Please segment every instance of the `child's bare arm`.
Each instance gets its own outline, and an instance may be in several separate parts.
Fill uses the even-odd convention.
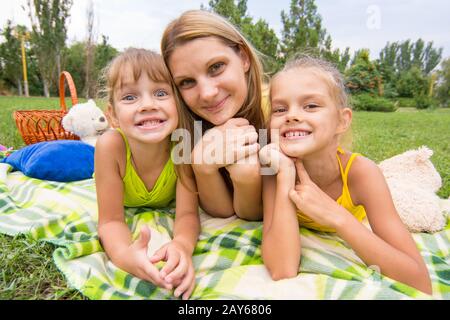
[[[176,200],[176,214],[174,226],[174,241],[177,241],[185,246],[189,254],[192,255],[196,245],[200,231],[200,223],[198,211],[198,200],[195,178],[191,172],[188,174],[184,174],[182,178],[184,180],[178,179],[177,183]]]
[[[297,173],[300,181],[289,194],[292,200],[300,210],[321,225],[335,229],[338,235],[347,242],[361,259],[369,266],[378,266],[382,274],[431,294],[431,284],[426,267],[410,235],[402,223],[393,205],[390,193],[380,169],[372,161],[359,157],[354,161],[349,177],[349,183],[352,187],[350,191],[355,204],[361,204],[365,207],[373,232],[360,223],[351,213],[337,203],[317,186],[309,177],[301,161],[296,161]]]
[[[123,183],[120,174],[118,159],[120,156],[121,146],[121,142],[113,132],[108,132],[99,138],[96,146],[95,155],[95,179],[97,195],[98,211],[98,233],[105,251],[114,262],[118,261],[120,256],[120,252],[126,249],[131,243],[131,233],[125,221],[123,205]]]
[[[193,266],[192,257],[200,232],[200,221],[198,213],[198,197],[196,193],[195,179],[191,172],[182,171],[182,178],[177,180],[176,203],[176,213],[174,225],[173,240],[169,243],[160,248],[150,260],[152,262],[156,262],[162,260],[167,260],[167,262],[160,272],[161,277],[167,282],[173,284],[176,288],[173,294],[177,297],[182,296],[183,300],[189,298],[195,286],[195,271]]]
[[[263,199],[264,217],[263,224],[262,255],[264,263],[273,279],[276,280],[295,277],[298,273],[300,261],[301,248],[299,228],[295,206],[288,197],[289,191],[295,186],[295,168],[292,161],[286,158],[284,163],[280,163],[278,174],[273,176],[263,176]]]
[[[158,270],[148,261],[147,254],[147,246],[150,239],[150,231],[147,229],[141,231],[141,235],[137,241],[133,242],[131,233],[125,221],[123,205],[123,184],[119,167],[118,160],[124,150],[123,142],[117,132],[107,132],[97,141],[95,153],[95,177],[97,194],[98,212],[98,234],[105,252],[114,264],[118,267],[140,278],[151,282],[162,287],[168,287],[166,283],[160,278]]]
[[[350,172],[349,179],[350,191],[355,202],[364,206],[373,232],[371,232],[350,215],[337,227],[338,234],[351,245],[353,249],[366,264],[378,266],[383,274],[391,278],[409,285],[429,294],[432,292],[430,278],[425,264],[410,234],[402,222],[394,206],[390,192],[382,172],[374,162],[359,156],[355,161]]]

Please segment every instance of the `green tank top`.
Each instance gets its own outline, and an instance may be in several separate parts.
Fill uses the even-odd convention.
[[[175,198],[176,190],[176,182],[177,178],[171,156],[165,165],[153,187],[152,190],[148,191],[144,183],[137,173],[131,162],[131,151],[126,137],[122,131],[117,127],[118,132],[121,134],[126,146],[126,163],[125,174],[123,178],[124,194],[123,204],[127,207],[151,207],[160,208],[169,206]]]

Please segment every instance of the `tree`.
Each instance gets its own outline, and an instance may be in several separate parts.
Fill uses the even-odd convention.
[[[103,76],[105,67],[110,63],[110,61],[118,55],[119,51],[113,47],[108,43],[108,37],[102,35],[102,42],[96,46],[95,51],[95,57],[94,76],[96,80],[97,85],[94,91],[94,95],[97,96],[99,91],[99,87],[104,87],[105,85]]]
[[[429,42],[426,48],[425,49],[424,55],[423,70],[425,74],[429,75],[436,66],[438,66],[442,58],[443,49],[442,47],[437,49],[433,48],[433,41]]]
[[[392,93],[396,86],[396,82],[398,77],[398,73],[396,67],[397,56],[399,51],[399,44],[396,42],[392,43],[392,44],[388,42],[384,48],[380,51],[380,57],[377,62],[378,64],[378,68],[383,79],[385,84],[386,89],[390,90]],[[392,96],[396,96],[396,90],[392,95]]]
[[[368,49],[362,49],[357,51],[356,51],[350,67],[345,74],[346,78],[346,87],[353,93],[375,93],[382,97],[383,94],[383,88],[380,74],[376,66],[377,65],[370,60],[370,53]]]
[[[418,66],[413,66],[408,70],[402,72],[397,82],[397,90],[398,94],[402,97],[414,97],[420,95],[420,96],[425,95],[428,88],[429,80],[422,72]]]
[[[44,96],[50,97],[50,87],[53,80],[56,79],[55,74],[59,75],[61,71],[61,55],[65,46],[67,35],[66,21],[70,15],[70,10],[73,0],[27,0],[28,12],[31,21],[32,31],[32,42],[34,46],[44,87]]]
[[[87,19],[87,34],[86,47],[85,80],[85,86],[84,91],[86,99],[93,98],[95,87],[95,83],[93,77],[93,68],[95,61],[94,50],[95,52],[94,19],[94,9],[92,0],[90,0],[87,9],[86,13]]]
[[[22,86],[21,82],[22,76],[22,71],[21,48],[20,40],[14,36],[14,30],[17,30],[17,28],[26,30],[24,26],[13,26],[11,20],[7,20],[7,22],[4,28],[1,33],[5,40],[6,41],[0,44],[0,64],[2,68],[1,77],[5,83],[7,87],[15,87],[18,89],[19,95],[22,95]]]
[[[450,107],[450,58],[446,58],[441,64],[441,70],[438,71],[438,78],[439,76],[438,85],[436,91],[438,100],[440,101],[443,106]]]
[[[330,35],[328,35],[325,41],[324,48],[322,48],[320,54],[322,58],[332,63],[338,68],[341,73],[344,73],[350,60],[350,48],[348,47],[341,53],[340,48],[333,50],[332,47],[332,40]]]
[[[210,0],[208,10],[212,11],[226,18],[235,26],[236,26],[258,51],[264,55],[265,68],[271,73],[275,72],[280,66],[277,60],[279,41],[274,30],[270,28],[268,24],[264,19],[260,19],[255,23],[253,22],[253,18],[247,14],[247,0],[238,0],[237,3],[233,0]]]
[[[208,9],[222,16],[227,18],[232,24],[241,29],[245,19],[248,19],[247,14],[247,0],[238,0],[236,5],[235,0],[210,0],[208,4],[209,8]]]
[[[278,51],[279,41],[273,29],[271,29],[266,21],[260,18],[254,25],[247,23],[243,25],[243,33],[260,53],[264,54],[263,60],[266,71],[270,73],[275,73],[281,66],[277,59]]]
[[[64,64],[64,70],[67,70],[71,75],[78,92],[84,92],[86,83],[85,81],[86,77],[86,70],[85,65],[86,59],[85,54],[86,50],[86,46],[85,42],[75,42],[69,47],[64,49],[64,57],[65,55]]]
[[[431,71],[439,64],[442,57],[443,48],[433,48],[433,42],[428,42],[425,47],[425,42],[421,39],[419,39],[414,43],[409,40],[401,42],[388,43],[381,51],[379,60],[380,64],[384,66],[385,69],[389,69],[391,73],[393,72],[398,74],[409,70],[414,66],[420,69],[424,75],[430,75]]]
[[[283,25],[281,45],[281,53],[283,61],[285,61],[299,52],[303,52],[315,55],[320,55],[320,47],[323,46],[326,34],[326,30],[322,26],[322,21],[321,17],[318,13],[314,0],[291,0],[289,15],[283,10],[281,13],[281,17]]]
[[[102,35],[102,42],[98,44],[93,44],[93,61],[95,61],[91,68],[90,87],[90,97],[96,97],[99,91],[98,87],[103,87],[104,85],[102,77],[103,71],[107,65],[119,52],[109,44],[106,36]],[[87,45],[86,42],[77,42],[72,44],[69,48],[66,48],[64,53],[65,57],[65,61],[64,68],[70,72],[71,74],[77,89],[81,92],[86,92],[88,84],[85,80],[86,78],[86,70],[85,66],[86,56],[86,49]]]
[[[433,48],[433,42],[425,43],[421,38],[414,42],[408,40],[401,42],[387,43],[380,53],[380,57],[377,62],[386,90],[392,96],[399,95],[403,97],[411,97],[418,94],[424,94],[427,90],[431,92],[431,87],[433,84],[433,79],[432,72],[439,63],[442,56],[442,48]]]

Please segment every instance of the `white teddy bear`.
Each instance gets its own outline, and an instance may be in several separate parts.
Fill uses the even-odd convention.
[[[436,232],[442,230],[446,224],[446,215],[450,210],[450,200],[440,199],[436,194],[442,185],[441,177],[429,159],[434,152],[425,146],[415,150],[410,150],[404,153],[383,161],[379,165],[387,181],[396,208],[402,221],[411,232]]]
[[[96,106],[94,100],[90,99],[85,103],[77,104],[71,107],[68,113],[62,118],[62,125],[66,131],[71,132],[78,136],[82,141],[95,147],[97,138],[108,129],[109,125],[106,117],[102,110]]]

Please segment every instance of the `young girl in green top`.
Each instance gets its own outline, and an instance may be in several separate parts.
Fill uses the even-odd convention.
[[[137,277],[169,290],[173,289],[176,297],[188,298],[194,288],[195,282],[192,254],[198,238],[200,227],[196,189],[189,171],[183,170],[181,179],[178,180],[170,154],[170,135],[178,126],[178,115],[170,80],[170,76],[160,55],[144,49],[128,49],[111,62],[106,75],[108,95],[108,112],[116,130],[111,130],[100,137],[96,145],[95,158],[95,176],[99,215],[98,232],[103,248],[114,264]],[[176,211],[172,241],[162,247],[151,257],[147,257],[147,249],[150,238],[150,230],[146,227],[141,228],[139,238],[133,242],[131,233],[125,221],[124,207],[139,207],[143,206],[155,208],[168,206],[175,198],[176,193]],[[154,264],[163,259],[167,262],[159,272]]]

